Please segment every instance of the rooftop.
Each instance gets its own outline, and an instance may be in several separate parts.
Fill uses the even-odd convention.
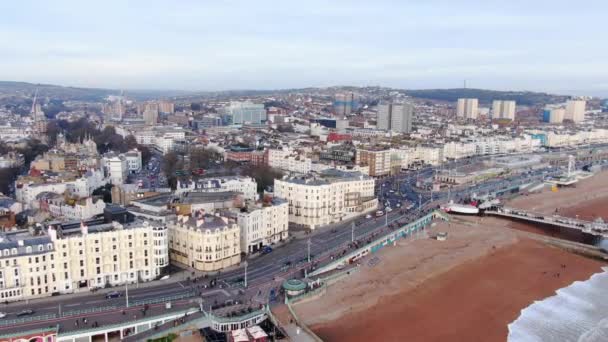
[[[300,176],[284,177],[283,180],[284,181],[297,184],[318,185],[325,185],[333,183],[355,181],[372,179],[370,177],[359,172],[347,172],[335,169],[327,169],[315,175],[314,174],[310,175]]]

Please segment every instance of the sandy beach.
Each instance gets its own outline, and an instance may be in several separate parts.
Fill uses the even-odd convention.
[[[536,301],[553,295],[555,291],[577,280],[585,280],[595,273],[600,272],[604,263],[579,256],[525,237],[512,227],[518,223],[495,218],[468,218],[448,223],[439,223],[427,232],[430,237],[441,231],[449,232],[448,240],[443,242],[428,238],[401,241],[395,246],[386,247],[375,255],[381,262],[373,267],[364,260],[361,271],[330,287],[321,299],[294,305],[298,314],[324,341],[506,341],[507,325],[518,317],[521,310]],[[576,189],[561,189],[557,194],[549,191],[513,199],[507,205],[548,213],[559,207],[560,215],[607,215],[608,210],[602,208],[602,203],[608,203],[608,172],[579,183]],[[535,231],[533,227],[520,230]],[[545,235],[552,234],[539,230]]]

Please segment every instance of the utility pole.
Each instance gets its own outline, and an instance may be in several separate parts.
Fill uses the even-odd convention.
[[[419,211],[419,215],[420,214],[422,209],[421,207],[422,203],[421,194],[418,195],[419,201],[419,209],[418,207]]]
[[[311,239],[309,238],[307,242],[308,256],[308,263],[312,262],[311,261]]]
[[[246,260],[244,263],[244,286],[246,289],[248,285],[247,282],[247,271],[248,263]]]
[[[351,228],[351,242],[354,242],[354,233],[355,227],[355,223],[353,220]]]

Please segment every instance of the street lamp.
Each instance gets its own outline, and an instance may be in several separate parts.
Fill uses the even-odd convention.
[[[312,262],[311,261],[311,239],[309,238],[307,242],[308,256],[308,263]]]
[[[247,271],[248,263],[246,260],[244,263],[244,286],[246,289],[248,285],[247,282]]]

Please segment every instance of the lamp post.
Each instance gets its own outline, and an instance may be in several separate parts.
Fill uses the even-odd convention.
[[[247,282],[247,271],[248,263],[246,260],[244,263],[244,286],[246,289],[248,285]]]
[[[311,261],[311,239],[309,238],[307,242],[308,258],[308,263],[312,262]]]

